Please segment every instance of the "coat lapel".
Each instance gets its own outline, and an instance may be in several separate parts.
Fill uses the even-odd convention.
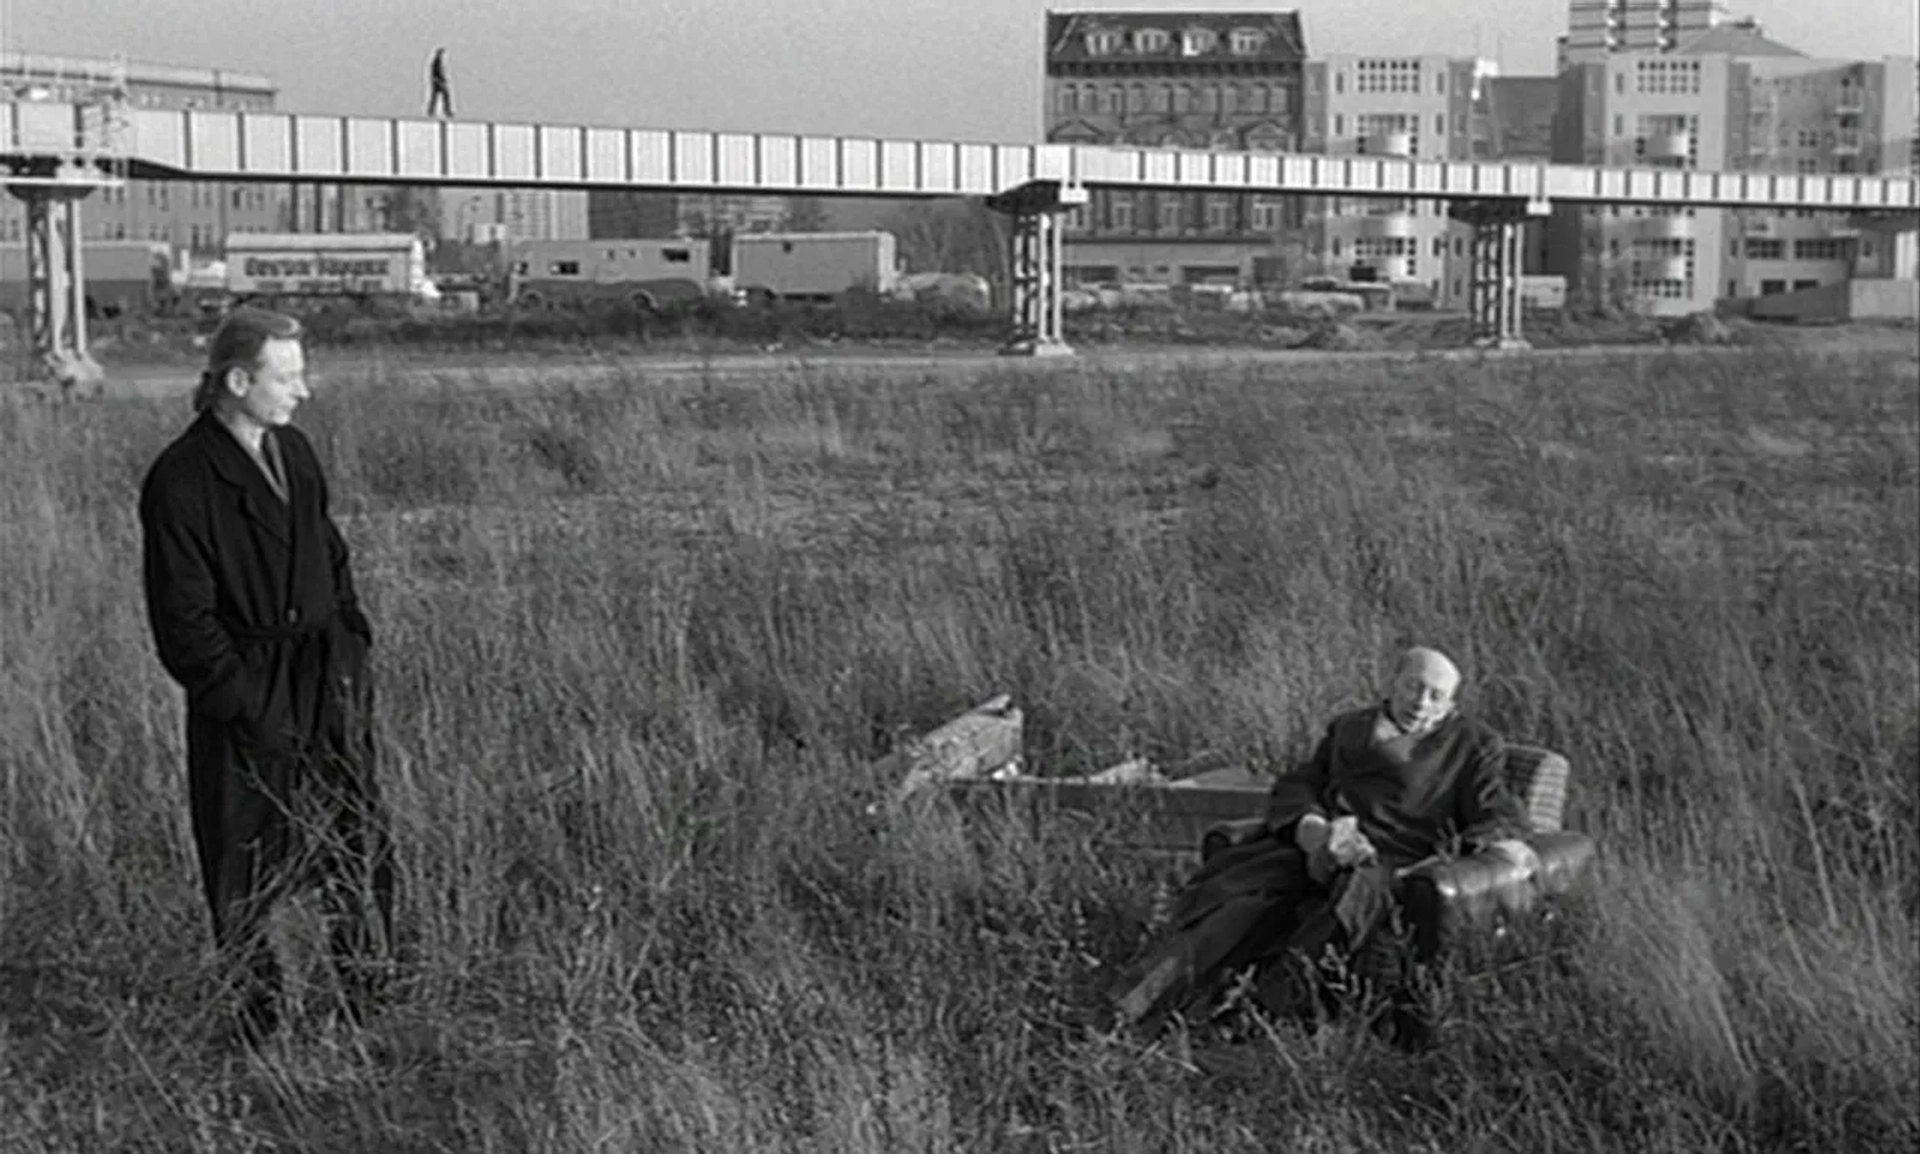
[[[215,471],[223,481],[237,489],[238,502],[243,515],[282,543],[291,546],[291,501],[282,502],[274,492],[267,478],[231,433],[210,414],[203,414],[201,434],[207,441],[209,456]],[[290,495],[292,482],[289,477]]]

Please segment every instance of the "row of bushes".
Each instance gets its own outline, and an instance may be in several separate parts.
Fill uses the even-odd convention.
[[[905,301],[854,292],[831,304],[777,302],[738,308],[711,301],[689,302],[653,312],[614,302],[559,308],[489,310],[475,313],[413,312],[388,308],[326,307],[301,312],[313,342],[324,347],[388,347],[490,351],[581,345],[792,347],[843,342],[992,346],[1007,334],[1005,315],[967,310],[936,301]],[[1125,308],[1065,316],[1065,338],[1079,347],[1118,344],[1191,345],[1349,350],[1459,347],[1471,342],[1470,323],[1463,317],[1409,319],[1392,314],[1345,318],[1271,310],[1241,314],[1209,309]],[[1716,321],[1711,334],[1641,316],[1608,320],[1557,314],[1530,315],[1525,332],[1537,345],[1639,344],[1667,340],[1726,344],[1742,336]],[[132,318],[96,328],[95,342],[108,357],[115,347],[142,358],[164,349],[190,359],[219,318]]]

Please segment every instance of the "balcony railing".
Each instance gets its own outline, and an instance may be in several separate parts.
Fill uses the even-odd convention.
[[[1684,131],[1652,134],[1645,139],[1644,155],[1647,160],[1668,162],[1676,160],[1685,160],[1690,157],[1692,149],[1692,138],[1690,133]]]
[[[1683,281],[1689,278],[1689,261],[1683,257],[1659,257],[1657,258],[1641,258],[1634,261],[1634,273],[1638,279],[1649,281]]]
[[[1367,135],[1362,141],[1362,151],[1368,155],[1411,157],[1413,153],[1413,138],[1411,133],[1403,132],[1389,132]]]
[[[1694,217],[1676,216],[1645,217],[1635,222],[1634,234],[1639,237],[1654,239],[1692,239],[1696,234]]]
[[[1417,234],[1417,221],[1412,213],[1399,212],[1362,216],[1360,228],[1361,235],[1380,238],[1411,238]]]

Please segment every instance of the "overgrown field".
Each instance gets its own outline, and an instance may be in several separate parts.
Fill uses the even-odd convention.
[[[794,376],[755,386],[627,383],[608,391],[485,396],[370,379],[325,380],[301,422],[323,450],[377,630],[384,779],[403,855],[407,969],[391,1010],[362,1033],[335,1024],[308,907],[283,919],[304,1008],[290,1035],[251,1059],[218,1046],[205,918],[187,834],[180,699],[153,657],[143,618],[133,497],[147,461],[188,419],[182,402],[0,408],[0,1149],[249,1151],[1711,1151],[1908,1149],[1915,1142],[1920,906],[1920,392],[1912,358],[1775,353],[1611,361],[1395,364],[937,380]],[[1569,920],[1501,963],[1450,973],[1439,1049],[1407,1057],[1344,1025],[1234,1045],[1104,1035],[1086,1026],[1096,991],[1143,941],[1170,870],[1043,830],[867,816],[887,784],[869,766],[898,739],[1002,691],[1028,710],[1029,761],[1043,772],[1091,771],[1137,752],[1171,765],[1203,755],[1284,767],[1332,711],[1364,700],[1399,645],[1438,644],[1467,668],[1473,707],[1508,734],[1564,750],[1576,764],[1570,822],[1602,838],[1603,876]]]

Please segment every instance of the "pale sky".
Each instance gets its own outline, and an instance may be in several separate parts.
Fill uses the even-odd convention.
[[[1035,141],[1040,135],[1043,20],[1046,9],[1300,10],[1309,54],[1344,52],[1483,54],[1496,57],[1505,73],[1548,73],[1566,20],[1566,0],[1306,0],[1290,6],[1237,0],[1086,3],[1042,0],[0,0],[0,45],[6,49],[93,56],[118,51],[142,60],[264,73],[278,82],[283,110],[368,115],[419,115],[425,107],[425,68],[434,46],[446,46],[456,111],[461,118],[980,140]],[[1916,0],[1735,0],[1733,14],[1757,17],[1768,35],[1816,56],[1875,58],[1916,52]]]

